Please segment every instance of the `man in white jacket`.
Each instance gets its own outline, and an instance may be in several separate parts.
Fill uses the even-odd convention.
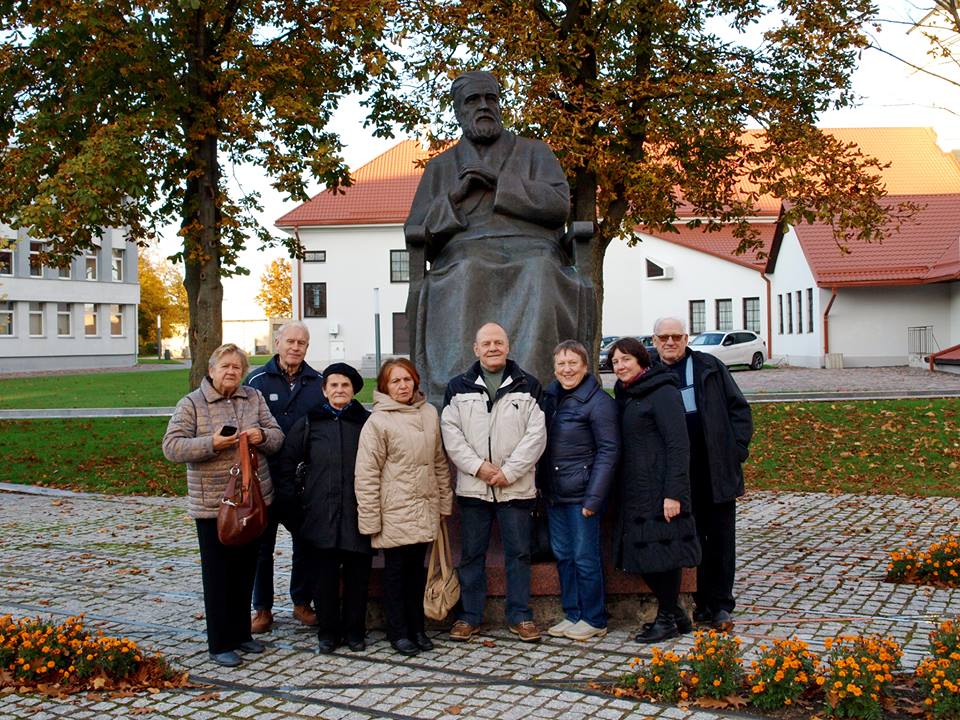
[[[480,632],[487,592],[485,562],[493,521],[498,523],[502,540],[507,581],[506,616],[510,631],[526,642],[537,642],[541,637],[529,607],[531,514],[536,498],[535,466],[547,443],[544,416],[539,404],[541,389],[538,380],[509,359],[509,342],[506,330],[496,323],[486,323],[477,332],[473,348],[477,361],[468,371],[449,380],[441,414],[441,428],[446,451],[457,470],[456,492],[461,516],[461,559],[459,569],[462,611],[451,631],[451,639],[465,641]]]

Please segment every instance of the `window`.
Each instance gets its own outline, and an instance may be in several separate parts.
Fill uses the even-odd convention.
[[[124,277],[124,262],[125,250],[123,249],[114,248],[112,251],[112,281],[117,282],[123,281]]]
[[[326,283],[304,283],[304,316],[324,318],[327,316],[327,304]]]
[[[390,282],[409,282],[410,277],[409,270],[409,252],[406,250],[390,250]]]
[[[782,294],[778,294],[778,332],[781,336],[784,332],[784,323],[783,302],[783,298]]]
[[[760,299],[757,297],[743,299],[743,327],[756,333],[760,332]]]
[[[690,334],[696,335],[705,331],[705,300],[691,300],[689,303],[689,314]]]
[[[0,336],[12,336],[14,333],[14,303],[9,301],[2,301],[0,304]]]
[[[646,277],[651,278],[664,277],[664,269],[660,266],[649,259],[646,259]]]
[[[84,276],[86,280],[97,280],[97,255],[87,253],[84,257]]]
[[[29,335],[35,337],[44,335],[44,303],[38,302],[29,302]]]
[[[393,354],[405,354],[409,355],[410,351],[409,334],[406,312],[392,313],[393,345]]]
[[[304,254],[304,262],[309,262],[322,263],[326,262],[326,251],[306,251]]]
[[[29,275],[35,277],[42,277],[43,273],[43,266],[40,259],[40,254],[43,249],[43,242],[31,241],[29,245]]]
[[[811,334],[814,330],[813,309],[813,292],[812,288],[808,288],[807,291],[807,332]]]
[[[72,261],[64,267],[58,267],[58,278],[65,279],[70,279],[72,274]]]
[[[11,238],[0,238],[0,275],[14,275],[14,248],[16,241]]]
[[[114,304],[110,306],[110,318],[111,336],[123,336],[123,315],[122,306],[118,304]]]
[[[72,336],[72,305],[68,303],[57,303],[57,334],[61,337]]]
[[[94,337],[98,335],[98,305],[94,304],[84,304],[84,334],[89,337]]]
[[[716,316],[716,330],[731,330],[733,326],[733,322],[732,299],[718,299],[715,304]]]
[[[797,315],[797,322],[796,329],[798,334],[803,332],[803,320],[802,297],[802,292],[798,290],[795,294],[795,298]]]
[[[788,292],[786,295],[786,308],[787,330],[787,334],[794,333],[793,324],[792,293]]]

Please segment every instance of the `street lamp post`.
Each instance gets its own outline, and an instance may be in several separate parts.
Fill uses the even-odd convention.
[[[162,359],[161,336],[161,316],[158,312],[157,317],[157,345],[158,361]]]
[[[376,286],[374,289],[374,309],[375,331],[375,372],[378,372],[381,364],[381,348],[380,325],[379,290]]]

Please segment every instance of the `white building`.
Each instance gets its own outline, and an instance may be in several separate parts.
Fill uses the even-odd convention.
[[[687,318],[692,332],[740,328],[754,329],[765,339],[770,356],[793,364],[820,367],[829,360],[847,365],[903,365],[914,356],[960,343],[960,304],[957,269],[950,275],[950,251],[941,239],[960,235],[960,225],[940,212],[920,214],[917,229],[877,246],[852,246],[849,255],[817,240],[830,228],[803,225],[781,232],[779,198],[760,198],[753,222],[761,240],[759,250],[736,256],[738,241],[729,227],[710,234],[678,225],[678,232],[654,235],[639,228],[634,248],[619,240],[609,246],[604,263],[603,335],[649,334],[657,317],[671,315]],[[382,354],[408,352],[405,310],[408,270],[402,229],[422,170],[415,164],[427,155],[415,141],[403,141],[355,172],[353,186],[338,194],[323,192],[279,219],[277,226],[302,240],[307,256],[293,267],[294,317],[306,321],[313,334],[308,361],[319,367],[335,359],[370,368],[375,345],[374,289],[378,287]],[[882,173],[890,195],[947,196],[960,193],[960,163],[937,147],[934,133],[925,127],[828,130],[842,141],[857,143],[866,154],[892,164]],[[866,261],[879,246],[908,259],[929,231],[923,223],[948,223],[935,244],[944,254],[942,274],[925,281],[914,277],[898,285],[878,278],[858,281],[859,291],[820,271],[821,266],[844,271],[869,272]],[[807,240],[820,249],[817,262],[808,262]],[[923,332],[925,341],[908,348],[907,338]],[[933,200],[937,207],[949,208],[951,199]]]
[[[122,367],[135,365],[137,355],[137,304],[140,298],[137,271],[138,256],[136,244],[125,240],[122,230],[105,230],[97,241],[96,250],[75,258],[67,269],[43,267],[38,258],[44,244],[19,230],[0,224],[0,372],[38,370]]]

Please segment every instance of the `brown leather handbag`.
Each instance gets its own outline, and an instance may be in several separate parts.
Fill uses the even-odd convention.
[[[439,525],[438,534],[432,545],[429,559],[423,606],[425,616],[433,620],[442,621],[460,598],[460,587],[457,570],[453,565],[452,553],[446,519],[441,517]]]
[[[230,471],[230,478],[217,515],[218,538],[222,544],[232,546],[250,543],[261,535],[267,524],[267,512],[261,491],[258,470],[258,458],[256,450],[250,447],[247,436],[241,434],[237,454],[237,461]]]

